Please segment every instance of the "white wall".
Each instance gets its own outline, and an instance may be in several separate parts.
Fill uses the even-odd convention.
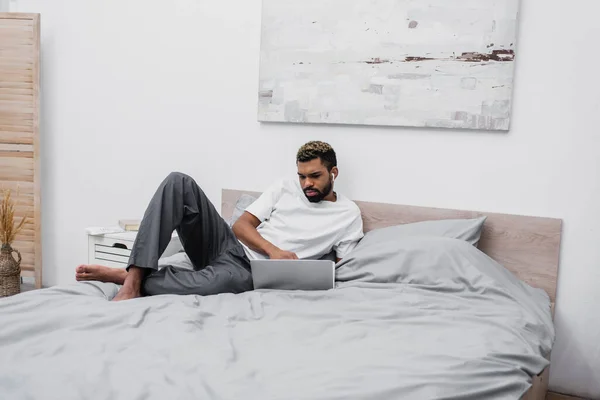
[[[551,386],[554,390],[600,398],[600,228],[600,134],[600,107],[597,41],[600,36],[597,2],[578,0],[568,3],[534,0],[522,1],[512,128],[509,134],[387,128],[262,125],[256,122],[260,13],[260,0],[175,0],[170,2],[141,0],[20,0],[19,11],[42,12],[43,90],[43,239],[44,285],[72,283],[74,266],[86,260],[85,226],[115,223],[118,218],[139,217],[158,182],[172,169],[193,174],[215,203],[219,203],[221,187],[261,190],[275,178],[294,171],[295,148],[309,139],[329,140],[338,152],[341,172],[337,188],[355,199],[555,217],[565,219],[556,313],[557,336],[551,372]]]
[[[16,11],[18,7],[17,6],[17,0],[0,0],[0,12],[9,12]]]

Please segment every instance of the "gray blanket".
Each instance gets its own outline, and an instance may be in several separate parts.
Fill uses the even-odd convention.
[[[555,338],[546,294],[523,284],[472,246],[440,241],[423,240],[405,245],[410,249],[379,261],[356,257],[345,260],[339,265],[337,289],[315,292],[254,291],[236,295],[147,297],[123,302],[109,302],[119,288],[115,285],[94,282],[66,285],[26,293],[0,300],[0,399],[29,399],[287,399],[518,399],[531,386],[531,377],[548,366],[546,359]],[[412,279],[381,277],[391,259],[399,269],[420,267]],[[434,275],[446,270],[448,278],[428,280],[427,269]],[[433,246],[446,256],[431,256]],[[393,258],[404,253],[404,262]]]

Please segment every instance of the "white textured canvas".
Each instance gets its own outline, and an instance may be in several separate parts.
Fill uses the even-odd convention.
[[[519,0],[263,0],[258,117],[262,121],[460,128],[488,130],[509,130]]]

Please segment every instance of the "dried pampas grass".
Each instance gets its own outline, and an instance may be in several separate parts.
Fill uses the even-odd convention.
[[[11,197],[11,190],[4,190],[3,199],[0,208],[0,239],[3,244],[11,244],[14,240],[16,236],[23,228],[27,218],[23,217],[19,223],[15,225],[14,217],[15,211],[15,205]],[[18,196],[18,189],[17,191],[17,198]]]

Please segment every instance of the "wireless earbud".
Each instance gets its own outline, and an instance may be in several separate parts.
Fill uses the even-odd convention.
[[[336,181],[335,180],[335,176],[332,172],[331,176],[332,178],[332,182]]]

